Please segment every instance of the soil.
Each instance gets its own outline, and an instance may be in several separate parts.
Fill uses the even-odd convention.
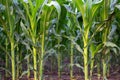
[[[55,68],[51,69],[50,65],[51,66],[50,64],[46,65],[44,67],[44,79],[42,80],[70,80],[69,68],[64,66],[63,70],[61,72],[61,79],[58,78],[57,72],[57,68]],[[110,68],[110,72],[109,77],[106,78],[109,80],[120,80],[120,66],[115,66]],[[78,67],[74,67],[74,73],[73,71],[74,76],[72,80],[84,80],[84,76],[82,71],[80,71]],[[5,71],[1,69],[0,70],[0,80],[11,80],[11,77],[6,78],[4,77],[5,75]],[[33,72],[32,71],[29,79],[26,77],[28,76],[24,76],[20,79],[18,80],[34,80]],[[95,71],[93,75],[92,80],[98,80],[97,74],[96,71]],[[4,66],[4,62],[2,61],[0,61],[1,65],[0,63],[0,67],[3,66]],[[101,78],[99,80],[102,80],[102,76]]]
[[[68,75],[63,75],[62,74],[61,79],[59,79],[57,75],[44,75],[44,79],[43,80],[70,80],[70,76]],[[120,80],[120,73],[117,73],[113,75],[110,75],[110,77],[108,77],[108,80]],[[71,80],[84,80],[84,76],[74,75],[74,78]],[[34,80],[34,78],[30,78],[28,79],[28,78],[24,76],[24,77],[18,80]],[[92,80],[98,80],[97,75],[96,77],[95,74],[92,78]],[[4,77],[0,79],[1,80],[11,80],[11,78],[7,78],[5,79]],[[102,80],[102,78],[98,79],[101,80]]]

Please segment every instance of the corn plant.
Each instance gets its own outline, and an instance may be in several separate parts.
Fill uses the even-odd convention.
[[[61,13],[61,8],[60,4],[58,2],[60,2],[62,1],[57,0],[59,1],[57,2],[57,1],[51,1],[50,5],[52,5],[56,8],[57,12],[57,16],[56,27],[56,33],[59,34],[60,34],[60,30],[59,29],[60,25]],[[57,48],[58,54],[57,58],[58,56],[58,76],[60,80],[61,74],[61,56],[60,49],[60,45],[61,39],[60,41],[61,36],[57,36],[58,38],[57,43],[58,47]]]
[[[100,1],[96,3],[94,1],[90,0],[85,1],[81,0],[73,0],[75,3],[78,9],[81,13],[83,20],[84,31],[83,32],[83,38],[84,48],[83,49],[84,53],[83,51],[84,63],[84,68],[85,80],[88,80],[89,76],[88,78],[88,53],[89,55],[88,50],[88,46],[89,38],[88,37],[90,32],[89,32],[94,20],[94,16],[97,14],[95,14],[96,12],[99,8],[102,2],[103,1]]]
[[[113,65],[118,66],[120,58],[120,50],[119,46],[120,28],[120,1],[118,0],[0,0],[0,57],[0,61],[3,60],[5,64],[0,65],[0,72],[1,74],[1,69],[5,71],[5,75],[5,79],[10,78],[13,80],[22,79],[25,77],[29,79],[32,72],[34,76],[34,80],[43,80],[46,75],[43,73],[47,71],[45,66],[50,66],[51,72],[52,72],[54,68],[58,75],[58,79],[62,79],[62,71],[65,70],[70,71],[66,73],[69,74],[70,80],[73,80],[76,76],[72,73],[76,72],[76,68],[74,72],[74,68],[78,67],[79,72],[83,70],[85,80],[92,80],[94,77],[94,71],[97,72],[98,79],[102,78],[105,80],[109,77],[111,69]],[[49,64],[46,64],[47,60],[51,60]],[[0,74],[0,80],[4,76]]]
[[[37,40],[36,42],[37,38],[36,40],[37,36],[37,20],[36,16],[38,11],[39,11],[40,7],[42,8],[42,5],[44,1],[42,0],[41,1],[37,0],[36,0],[36,4],[34,5],[32,1],[32,0],[25,1],[27,2],[21,0],[22,4],[23,4],[26,11],[26,13],[30,22],[30,27],[28,32],[27,30],[27,35],[31,37],[33,44],[36,45]],[[32,46],[33,59],[34,65],[34,80],[37,80],[37,71],[36,73],[37,69],[37,48],[36,50],[35,46]]]
[[[103,18],[101,19],[105,20],[108,19],[108,15],[110,2],[106,0],[104,0],[103,14],[102,16]],[[104,25],[106,29],[104,29],[102,40],[104,44],[107,40],[107,36],[109,32],[110,27],[108,27],[109,25],[109,23],[105,23],[105,25]],[[107,68],[107,64],[105,63],[105,59],[103,59],[103,78],[106,79]],[[106,50],[104,50],[103,53],[103,55],[106,54]]]
[[[4,6],[5,5],[5,9],[4,16],[2,13],[1,17],[2,15],[1,20],[2,21],[0,21],[2,25],[3,29],[4,27],[5,36],[6,34],[5,46],[6,44],[5,48],[3,45],[2,49],[3,47],[5,54],[6,52],[6,70],[5,68],[6,74],[6,79],[8,76],[8,71],[10,74],[9,70],[10,66],[12,66],[11,69],[12,67],[11,71],[12,70],[11,72],[12,80],[18,79],[19,72],[17,71],[19,71],[18,68],[18,63],[20,62],[15,60],[18,60],[19,55],[17,54],[17,56],[15,53],[19,53],[18,50],[19,48],[16,42],[15,36],[16,34],[15,29],[17,30],[18,27],[16,26],[20,26],[15,24],[18,24],[19,19],[15,17],[17,17],[19,16],[15,14],[15,11],[18,11],[15,9],[14,11],[13,8],[15,7],[16,3],[13,2],[15,1],[3,1]],[[9,65],[10,64],[9,59],[11,60],[12,65]],[[10,48],[11,50],[11,52],[10,52],[9,51]],[[18,57],[16,59],[15,55],[16,56]],[[15,70],[16,68],[17,66],[17,70]],[[10,54],[8,53],[11,53],[11,56]],[[17,64],[15,63],[17,62]],[[17,52],[14,52],[15,51]]]
[[[107,5],[104,0],[105,7],[104,5],[104,10],[105,8],[104,13],[104,17],[103,17],[105,20],[105,16],[106,17],[108,21],[107,21],[105,25],[105,29],[103,31],[102,40],[104,42],[105,46],[103,50],[103,55],[106,55],[104,56],[103,57],[103,77],[105,80],[108,75],[109,77],[109,70],[110,64],[108,63],[110,60],[111,55],[109,54],[111,54],[110,50],[112,50],[115,54],[120,53],[115,51],[117,51],[117,50],[113,48],[117,48],[118,50],[119,52],[119,48],[113,41],[112,42],[110,36],[112,36],[112,32],[113,32],[115,28],[114,23],[115,25],[115,22],[111,22],[116,18],[114,18],[115,12],[113,12],[113,13],[109,15],[110,10],[111,12],[110,6],[110,2],[108,3],[107,1]],[[105,11],[106,9],[106,13],[105,14]],[[106,14],[107,13],[108,11],[108,15]],[[114,3],[113,3],[114,5],[116,4]],[[104,31],[105,30],[105,33]]]
[[[110,49],[107,44],[108,42],[110,47],[110,44],[114,45],[114,47],[117,46],[113,43],[108,41],[110,41],[109,38],[110,40],[109,35],[110,37],[111,33],[110,31],[113,31],[111,28],[110,24],[112,23],[112,20],[114,20],[114,16],[113,18],[114,14],[114,10],[109,16],[110,8],[110,3],[109,2],[105,3],[107,1],[103,1],[104,5],[100,11],[102,10],[102,14],[103,15],[99,14],[101,18],[102,16],[102,23],[100,24],[101,26],[100,27],[98,26],[99,27],[95,30],[98,30],[98,32],[101,31],[102,33],[102,40],[101,38],[102,42],[102,43],[99,44],[96,48],[95,50],[95,46],[92,44],[90,48],[91,48],[92,53],[96,52],[96,50],[100,50],[101,48],[101,50],[103,54],[101,54],[101,55],[103,59],[102,64],[103,62],[103,79],[106,79],[107,74],[109,74],[109,67],[110,67],[109,63],[111,55],[109,54],[112,53],[108,50]],[[92,75],[92,71],[93,61],[91,63],[91,68],[90,77]],[[98,78],[99,80],[100,73],[99,71],[98,74]],[[99,64],[101,63],[98,63],[98,66],[101,66]],[[100,67],[98,69],[100,72]],[[114,49],[112,46],[111,47]],[[100,51],[98,52],[101,53]],[[106,16],[106,20],[105,18]],[[99,58],[101,58],[100,56]],[[107,27],[108,26],[110,27]]]
[[[77,28],[76,30],[76,25],[73,24],[76,24],[75,20],[76,22],[75,18],[76,20],[76,14],[75,16],[74,10],[72,10],[67,7],[68,5],[65,5],[65,6],[68,11],[67,15],[69,16],[68,23],[67,23],[69,31],[67,34],[68,34],[67,37],[69,41],[70,39],[70,80],[72,80],[74,78],[73,71],[74,71],[73,67],[75,63],[74,62],[74,48],[78,46],[75,45],[77,45],[76,41],[78,40],[76,38],[79,36],[76,36],[75,31],[76,33]],[[68,6],[70,7],[72,7],[72,6]],[[70,10],[71,10],[71,11],[70,12]]]
[[[12,4],[14,3],[10,0],[8,2],[7,0],[4,2],[3,3],[5,6],[6,10],[5,11],[5,15],[2,15],[6,18],[1,20],[8,22],[4,24],[4,22],[2,25],[4,29],[7,33],[7,36],[10,42],[10,47],[11,45],[10,49],[11,47],[11,53],[10,51],[11,55],[9,56],[11,56],[10,60],[11,58],[12,68],[11,66],[12,70],[12,80],[15,80],[16,79],[15,68],[15,51],[14,53],[15,49],[15,45],[14,34],[14,30],[16,26],[15,25],[15,16]],[[9,30],[10,31],[7,30],[8,28]]]

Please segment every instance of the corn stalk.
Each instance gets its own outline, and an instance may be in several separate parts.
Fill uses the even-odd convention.
[[[103,6],[103,15],[101,15],[103,20],[107,20],[109,15],[109,14],[110,0],[104,0],[103,3],[104,3]],[[106,43],[108,41],[108,37],[107,39],[110,29],[109,22],[106,22],[104,26],[106,28],[103,30],[102,41],[104,43]],[[103,58],[102,63],[103,61],[103,79],[108,79],[106,77],[107,73],[107,69],[106,56],[105,58],[106,54],[109,54],[107,53],[106,52],[106,48],[104,48],[103,53]]]
[[[5,66],[7,70],[9,67],[9,60],[8,59],[9,57],[6,53],[6,58],[5,56],[6,60],[6,65]],[[6,52],[8,49],[8,39],[6,39],[5,43],[6,47]],[[8,72],[6,72],[5,75],[5,77],[8,77]]]
[[[33,0],[29,0],[25,2],[21,0],[22,4],[23,4],[26,11],[26,13],[29,19],[30,23],[30,28],[28,33],[27,31],[28,34],[31,38],[34,45],[36,45],[37,41],[36,37],[37,39],[37,17],[36,19],[37,13],[42,5],[42,3],[45,1],[43,0],[38,1],[40,0],[36,0],[36,3],[34,7],[34,5],[32,1]],[[37,80],[37,48],[36,50],[35,46],[32,46],[33,59],[34,67],[33,65],[34,69],[34,80]]]
[[[57,17],[56,28],[56,32],[59,33],[60,32],[59,27],[60,22],[59,22],[61,14],[61,8],[60,4],[56,1],[52,1],[47,5],[50,6],[54,6],[57,12]],[[58,53],[58,77],[60,80],[61,74],[61,69],[60,71],[61,67],[60,69],[61,64],[61,60],[60,47],[60,36],[58,36],[57,45],[59,46],[57,47]],[[58,0],[58,1],[59,1],[60,0]]]
[[[81,13],[82,14],[83,22],[84,29],[83,32],[84,30],[83,35],[83,40],[84,46],[83,51],[84,65],[84,70],[85,80],[88,80],[89,79],[88,72],[88,53],[89,55],[88,50],[88,44],[89,40],[88,36],[90,32],[90,29],[93,23],[94,19],[94,17],[96,14],[97,9],[100,7],[102,1],[100,1],[97,3],[93,3],[93,1],[91,0],[85,0],[87,1],[81,0],[73,0],[75,3],[78,9]]]
[[[14,21],[14,16],[12,11],[14,10],[10,10],[10,7],[12,2],[10,0],[8,1],[6,0],[5,3],[6,7],[6,11],[7,15],[6,15],[8,23],[8,25],[6,26],[10,27],[10,34],[7,36],[11,36],[9,37],[11,49],[11,55],[12,69],[12,80],[15,80],[16,79],[15,68],[15,55],[14,50],[15,52],[15,48],[14,44],[15,46],[14,35],[14,26],[15,28]]]
[[[51,1],[51,2],[47,4],[45,2],[45,5],[42,10],[41,19],[41,20],[40,24],[41,22],[40,26],[41,40],[40,44],[41,42],[41,51],[40,58],[40,62],[39,67],[40,65],[39,72],[39,76],[40,74],[39,79],[39,80],[43,80],[43,74],[42,76],[43,72],[43,64],[45,49],[45,37],[47,36],[46,32],[48,29],[50,24],[49,23],[49,22],[51,18],[51,16],[53,12],[54,9],[55,11],[54,7],[55,7],[59,15],[59,13],[60,7],[58,3],[56,2],[58,1]]]
[[[71,43],[71,47],[70,51],[71,49],[70,54],[71,52],[70,57],[70,79],[72,80],[73,78],[73,66],[74,62],[73,57],[73,50],[74,46],[72,42]]]

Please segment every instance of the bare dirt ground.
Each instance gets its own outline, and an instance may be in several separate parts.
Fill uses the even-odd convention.
[[[63,74],[61,77],[61,79],[59,79],[57,74],[55,74],[51,73],[50,75],[50,73],[46,74],[48,73],[44,74],[44,79],[42,80],[70,80],[70,78],[69,74]],[[120,70],[118,70],[118,71],[110,73],[110,76],[106,78],[108,78],[108,80],[120,80]],[[75,74],[72,80],[84,80],[84,76],[80,74]],[[0,71],[0,80],[11,80],[10,76],[9,78],[5,78],[4,75],[4,71]],[[17,80],[34,80],[33,75],[32,73],[31,78],[28,79],[26,76],[23,76],[23,78]],[[92,80],[98,80],[97,75],[95,74],[93,74]],[[102,80],[102,78],[98,79],[100,80]]]
[[[42,80],[70,80],[70,78],[69,74],[70,76],[69,72],[70,72],[68,67],[64,67],[64,68],[61,72],[62,76],[61,74],[61,79],[58,78],[57,71],[57,67],[55,68],[53,67],[52,71],[50,66],[52,65],[48,64],[47,66],[44,66],[44,79]],[[120,66],[114,66],[116,67],[111,67],[110,69],[110,73],[109,77],[106,78],[109,80],[120,80]],[[72,80],[84,80],[84,76],[82,71],[78,70],[80,69],[76,67],[74,67],[74,71],[73,72],[74,76]],[[5,78],[7,77],[3,77],[5,76],[5,71],[1,69],[0,70],[0,80],[11,80],[11,77]],[[16,79],[18,80],[34,80],[33,72],[32,71],[29,79],[26,77],[28,76],[24,76],[20,79]],[[95,70],[95,72],[93,74],[92,80],[98,80],[97,74]],[[5,63],[1,61],[0,62],[0,68],[2,65],[3,67]],[[102,76],[101,78],[99,80],[102,80]]]

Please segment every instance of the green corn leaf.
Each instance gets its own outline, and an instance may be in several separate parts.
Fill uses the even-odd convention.
[[[34,70],[33,65],[29,64],[29,66],[30,70]]]
[[[67,11],[64,6],[61,6],[61,12],[59,22],[59,27],[58,28],[59,30],[63,29],[63,28],[67,21],[66,19],[67,13]]]
[[[91,53],[93,54],[91,56],[93,59],[96,54],[97,53],[101,50],[99,49],[102,49],[103,45],[102,43],[96,46],[92,43],[90,46]]]
[[[26,60],[30,58],[31,54],[27,54],[24,58]]]
[[[22,1],[24,0],[20,0],[22,3],[26,11],[28,17],[30,18],[31,17],[30,12],[28,6],[27,2],[28,4],[28,0]]]
[[[103,1],[104,0],[101,0],[93,4],[91,10],[92,14],[91,18],[92,16],[92,20],[96,14],[96,12],[99,8],[101,5]]]
[[[6,54],[7,55],[8,55],[10,59],[12,59],[11,54],[10,56],[9,52],[7,52],[5,48],[0,44],[0,49],[4,51]]]
[[[26,19],[24,14],[22,10],[23,9],[19,9],[21,8],[17,5],[15,5],[15,6],[17,10],[16,12],[17,12],[19,16],[20,14],[20,16],[24,21]]]
[[[64,0],[57,0],[60,5],[64,4],[66,1]]]
[[[26,46],[26,49],[31,51],[32,53],[31,49],[30,44],[29,44],[25,41],[21,41],[22,44]]]
[[[103,44],[102,43],[97,46],[96,47],[95,51],[92,53],[97,53],[101,48],[102,50]]]
[[[120,10],[120,3],[115,6],[115,7]]]
[[[36,0],[36,5],[33,11],[32,12],[33,17],[36,17],[36,14],[39,9],[39,8],[43,9],[41,8],[43,4],[45,1],[46,0]]]
[[[47,60],[50,56],[54,56],[53,55],[57,58],[58,55],[55,49],[51,49],[46,51],[44,56],[44,60]]]
[[[34,11],[34,6],[32,0],[28,0],[28,2],[30,6],[29,5],[31,13]]]
[[[115,44],[116,43],[111,42],[107,42],[103,44],[108,47],[112,47],[115,54],[116,54],[116,52],[115,48],[119,51],[120,51],[120,47]]]
[[[111,42],[105,42],[104,45],[108,47],[115,47],[119,49],[120,49],[115,43]]]
[[[82,69],[83,71],[84,68],[79,64],[78,63],[74,64],[74,65]]]
[[[81,45],[75,44],[76,49],[80,52],[83,53],[83,51],[80,46]]]
[[[48,4],[46,5],[49,6],[54,6],[56,9],[58,13],[58,17],[60,17],[61,11],[61,7],[57,1],[52,1]]]
[[[0,67],[0,70],[3,70],[7,72],[11,75],[12,75],[12,74],[9,69],[3,68],[5,67]]]
[[[92,4],[92,0],[87,0],[86,4],[84,5],[85,7],[85,16],[82,16],[86,19],[84,20],[91,21],[92,17],[91,16],[92,10],[91,12]]]
[[[64,37],[66,38],[71,41],[72,41],[72,45],[73,43],[75,47],[79,52],[83,53],[83,51],[79,44],[76,43],[71,37],[65,36]]]
[[[41,26],[42,26],[40,30],[42,30],[39,32],[44,32],[42,31],[47,30],[50,22],[49,21],[51,20],[49,20],[51,16],[52,11],[54,10],[52,6],[54,6],[57,11],[58,15],[58,20],[60,18],[61,10],[61,8],[57,1],[51,1],[51,2],[45,5],[42,10],[42,15],[40,15],[41,17]]]
[[[37,9],[43,4],[45,0],[36,0],[36,9]]]
[[[49,14],[51,11],[50,7],[46,6],[45,5],[42,11],[42,14],[40,15],[41,17],[41,22],[39,23],[41,23],[40,27],[41,25],[40,30],[41,33],[45,32],[45,29],[47,29],[47,27],[49,24],[49,22],[47,22],[49,19]],[[49,13],[46,12],[50,11],[49,12]]]
[[[29,37],[29,32],[27,28],[25,26],[21,20],[20,24],[22,29],[25,34]]]
[[[20,77],[18,78],[21,78],[29,72],[27,71],[23,71]]]
[[[114,55],[118,55],[119,52],[118,51],[116,48],[112,48],[112,51],[116,54]]]
[[[73,3],[74,1],[79,11],[81,11],[81,12],[84,17],[85,13],[84,6],[85,8],[84,3],[85,3],[84,0],[73,0]]]
[[[92,53],[95,51],[96,46],[92,43],[90,46],[90,49]]]

